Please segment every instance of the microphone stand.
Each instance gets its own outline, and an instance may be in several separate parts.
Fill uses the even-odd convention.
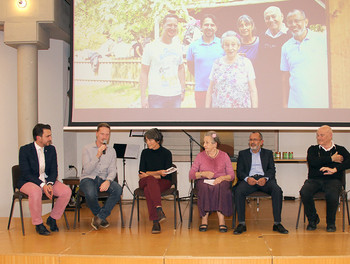
[[[197,144],[203,151],[204,149],[205,148],[188,133],[184,130],[181,130],[189,137],[190,145],[190,163],[192,167],[193,159],[193,142]],[[192,191],[194,187],[194,183],[192,180],[191,182],[191,189]],[[185,198],[190,198],[188,197],[182,197]]]
[[[125,157],[121,158],[123,159],[123,178],[122,189],[123,191],[124,187],[126,187],[132,195],[133,197],[134,195],[129,186],[126,180],[125,166],[126,162],[126,158]]]
[[[204,147],[197,141],[188,133],[184,130],[181,130],[189,137],[190,143],[190,162],[192,167],[193,159],[193,142],[195,142],[203,151],[204,149]]]

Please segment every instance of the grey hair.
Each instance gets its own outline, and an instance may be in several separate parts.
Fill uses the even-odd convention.
[[[239,36],[236,32],[232,31],[226,31],[221,37],[221,45],[223,45],[224,39],[228,37],[235,37],[237,40],[239,45],[241,45],[241,42]]]
[[[246,15],[242,15],[238,18],[237,22],[237,26],[239,29],[239,24],[242,20],[243,21],[252,25],[252,32],[254,33],[256,29],[255,24],[253,20],[250,16]]]
[[[305,18],[306,20],[306,16],[304,11],[297,9],[295,9],[289,12],[288,13],[287,17],[293,14],[300,13],[304,20]]]
[[[221,143],[220,139],[216,131],[209,131],[207,132],[206,132],[204,136],[210,136],[214,142],[218,144],[219,146]]]
[[[264,18],[266,14],[268,11],[276,11],[281,15],[283,15],[283,13],[282,13],[280,8],[276,6],[269,6],[269,7],[265,9],[264,14]]]
[[[260,138],[260,140],[263,140],[263,136],[261,132],[257,131],[253,131],[252,133],[251,131],[251,134],[255,134],[255,133],[259,134]]]

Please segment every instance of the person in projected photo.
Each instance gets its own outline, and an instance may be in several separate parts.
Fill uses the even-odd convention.
[[[205,108],[206,95],[208,87],[210,82],[209,77],[214,61],[224,55],[224,52],[221,45],[219,38],[215,36],[217,29],[215,16],[208,14],[204,15],[201,21],[201,27],[203,35],[201,38],[194,42],[190,45],[187,54],[187,64],[189,71],[195,78],[195,100],[197,108]]]
[[[239,152],[237,163],[237,176],[239,181],[234,189],[235,201],[237,211],[238,221],[239,223],[235,229],[233,234],[237,235],[241,234],[247,230],[245,219],[245,210],[246,196],[256,191],[262,191],[268,193],[272,198],[272,206],[274,221],[272,230],[284,234],[288,234],[288,230],[284,228],[281,222],[282,203],[283,195],[282,189],[280,187],[277,183],[275,175],[276,173],[275,165],[272,151],[264,148],[262,148],[264,142],[262,134],[259,132],[252,132],[249,137],[249,148]]]
[[[182,52],[182,48],[178,41],[174,40],[178,32],[178,17],[173,14],[167,14],[163,20],[162,25],[163,27],[162,34],[159,40],[156,40],[146,45],[141,62],[140,84],[141,96],[141,104],[143,108],[177,108],[181,107],[181,103],[184,99],[185,91],[185,71]],[[148,97],[147,94],[147,87],[148,89]]]
[[[292,108],[329,108],[328,76],[327,55],[327,37],[325,32],[321,33],[312,31],[308,28],[308,20],[305,14],[302,10],[294,10],[289,12],[286,19],[286,23],[293,36],[282,46],[280,70],[284,72],[282,77],[283,83],[283,102],[285,107]]]
[[[79,188],[84,192],[87,204],[94,216],[91,221],[91,225],[96,231],[101,227],[106,229],[109,225],[109,223],[106,219],[110,214],[115,205],[120,201],[122,192],[121,186],[114,180],[117,175],[117,162],[116,153],[114,149],[107,146],[110,136],[110,126],[106,123],[101,123],[97,126],[96,137],[96,141],[90,144],[85,146],[82,152],[82,173]],[[98,192],[108,192],[109,196],[102,207],[99,205],[98,198]]]
[[[143,43],[144,39],[142,35],[139,35],[136,41],[132,46],[133,55],[135,58],[142,57],[143,51]]]
[[[241,45],[238,52],[242,55],[243,55],[250,59],[253,64],[254,66],[258,57],[259,45],[260,40],[259,37],[255,35],[256,27],[255,29],[255,24],[253,20],[250,16],[247,15],[243,15],[238,18],[237,23],[238,32],[241,38]]]
[[[221,38],[221,43],[226,55],[216,60],[214,63],[209,77],[210,81],[206,97],[206,107],[219,108],[258,108],[258,99],[257,88],[255,82],[255,74],[253,66],[249,59],[238,54],[238,51],[240,47],[240,40],[237,34],[231,30],[223,34]]]
[[[235,176],[231,161],[227,153],[220,150],[218,148],[220,141],[219,137],[215,131],[210,131],[204,134],[204,145],[205,151],[200,152],[196,157],[189,172],[189,176],[190,180],[195,180],[195,185],[198,191],[198,207],[201,219],[201,224],[199,227],[199,231],[203,232],[207,231],[208,225],[208,217],[211,212],[217,212],[219,223],[219,232],[227,232],[224,216],[231,216],[233,212],[232,207],[232,199],[231,186]]]
[[[280,69],[281,55],[281,49],[283,44],[292,37],[291,33],[283,22],[284,17],[279,7],[271,6],[264,10],[264,19],[267,29],[264,34],[260,36],[259,55],[256,65],[257,85],[259,88],[258,95],[259,93],[259,103],[260,107],[265,108],[271,106],[271,95],[274,95],[275,100],[273,105],[274,109],[283,107],[282,100],[282,73]]]
[[[144,190],[149,214],[150,221],[153,221],[152,234],[157,234],[161,232],[160,222],[164,221],[166,217],[163,211],[161,201],[161,193],[171,187],[172,181],[172,175],[168,174],[166,170],[172,167],[172,153],[167,149],[162,146],[163,140],[163,135],[158,129],[154,128],[147,131],[144,135],[144,140],[148,148],[143,150],[141,154],[139,168],[139,188]]]
[[[318,129],[316,135],[317,141],[317,145],[310,146],[307,152],[308,172],[308,177],[300,191],[301,199],[304,205],[304,210],[308,220],[307,230],[312,231],[316,229],[320,219],[317,213],[313,196],[317,191],[324,191],[326,199],[326,214],[327,232],[335,232],[336,230],[335,222],[337,209],[339,204],[339,196],[341,192],[343,184],[342,181],[343,173],[350,168],[350,154],[346,148],[342,146],[334,144],[333,139],[333,133],[331,127],[324,125]]]

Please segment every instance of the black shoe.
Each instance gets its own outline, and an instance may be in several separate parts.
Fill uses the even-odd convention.
[[[316,220],[312,221],[309,221],[309,223],[307,227],[307,230],[312,231],[316,229],[317,228],[317,224],[319,224],[320,220],[319,216],[316,214]]]
[[[284,228],[282,224],[278,223],[280,224],[274,224],[273,227],[273,231],[276,231],[282,234],[288,234],[289,232],[288,230]]]
[[[161,232],[161,228],[159,222],[154,222],[153,225],[152,230],[152,234],[159,234]]]
[[[40,225],[36,225],[36,232],[41,235],[46,235],[44,236],[50,235],[50,233],[43,224],[38,224]]]
[[[92,219],[91,226],[96,230],[98,230],[101,225],[102,219],[97,216],[94,216]]]
[[[56,223],[56,220],[54,219],[50,216],[47,219],[46,224],[50,226],[50,230],[53,232],[58,232],[59,230],[59,229]]]
[[[109,223],[106,219],[104,220],[102,220],[100,224],[100,225],[102,228],[106,228],[109,227],[110,224]]]
[[[327,224],[327,226],[326,231],[329,232],[335,232],[336,231],[336,227],[335,224]]]
[[[233,233],[234,234],[241,234],[247,230],[246,227],[246,225],[240,224],[238,224],[238,225],[235,229]]]
[[[164,221],[165,219],[166,221],[166,217],[165,214],[160,206],[159,208],[158,206],[157,211],[158,217],[158,221],[159,223]]]
[[[226,225],[219,225],[219,232],[224,233],[226,233],[228,229]]]
[[[208,228],[208,224],[201,224],[199,227],[199,231],[202,232],[206,232]]]

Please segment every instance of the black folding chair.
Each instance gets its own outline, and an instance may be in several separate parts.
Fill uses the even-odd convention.
[[[17,186],[20,176],[20,169],[19,165],[14,165],[12,168],[12,179],[13,195],[12,202],[9,219],[7,229],[9,230],[12,218],[14,205],[16,199],[19,199],[20,213],[22,228],[22,234],[25,235],[25,232],[23,220],[23,215],[22,200],[24,199],[28,199],[28,195],[22,192],[20,192]],[[65,212],[63,213],[66,224],[67,229],[69,230],[69,226],[67,218]],[[42,200],[49,200],[49,198],[44,194],[43,193]],[[54,200],[58,197],[54,196],[52,199],[52,209],[54,205]]]
[[[171,174],[172,176],[172,184],[170,188],[165,191],[161,193],[161,197],[166,197],[164,196],[172,195],[173,196],[174,204],[174,229],[176,229],[176,221],[177,217],[176,202],[178,202],[178,207],[180,218],[181,223],[182,221],[182,216],[180,204],[179,193],[177,187],[177,171],[176,171]],[[135,200],[137,201],[137,218],[139,223],[139,198],[141,197],[145,197],[144,192],[142,189],[138,188],[134,190],[133,197],[134,195],[133,200],[130,219],[129,224],[129,228],[131,228],[132,223],[133,215]],[[176,167],[174,164],[171,166]]]

